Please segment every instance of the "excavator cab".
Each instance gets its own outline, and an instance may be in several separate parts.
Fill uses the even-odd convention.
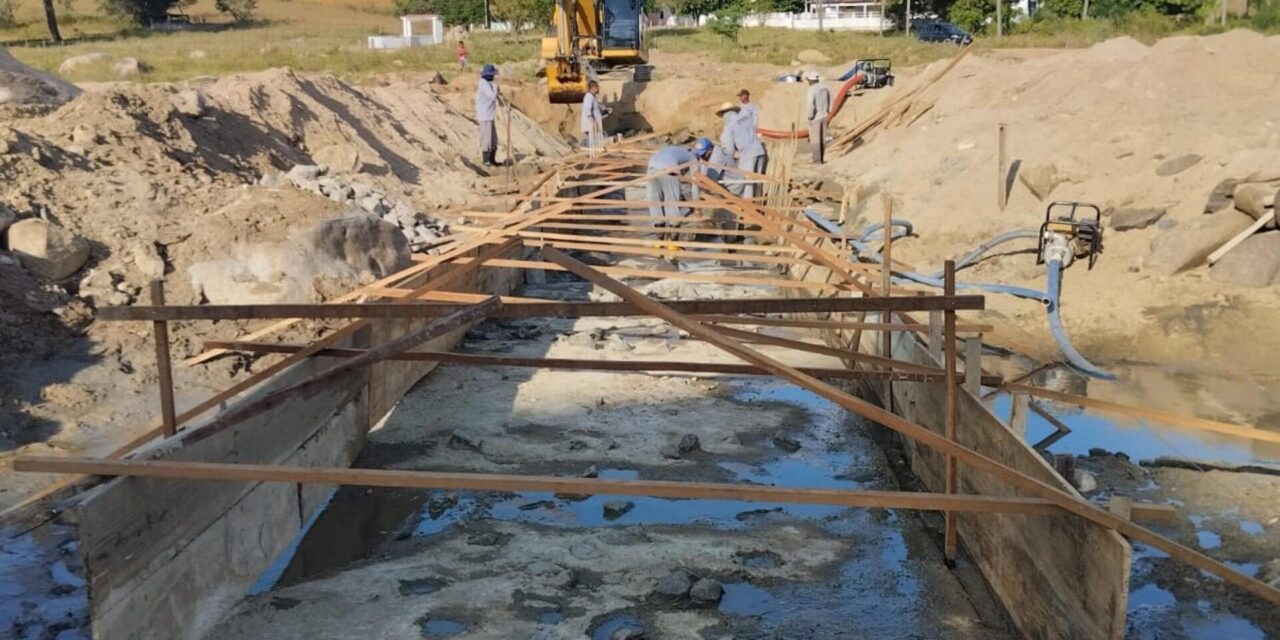
[[[597,74],[638,64],[632,72],[638,81],[648,81],[647,47],[642,0],[556,0],[552,23],[541,45],[550,103],[571,104],[580,102],[586,93],[588,82]]]

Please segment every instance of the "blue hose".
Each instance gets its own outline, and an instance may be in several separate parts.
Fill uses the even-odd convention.
[[[1060,316],[1059,303],[1062,266],[1057,260],[1048,262],[1048,291],[1040,291],[1023,287],[993,283],[956,282],[956,290],[979,290],[1010,295],[1039,302],[1047,307],[1051,332],[1057,345],[1071,367],[1083,374],[1104,379],[1115,379],[1115,376],[1095,366],[1074,348],[1067,335]],[[996,246],[1015,240],[1038,238],[1038,230],[1024,229],[1003,233],[983,243],[956,261],[956,270],[969,266]],[[850,239],[849,244],[858,256],[878,264],[882,263],[882,257],[867,243],[885,225],[877,223],[864,228],[857,236],[857,240]],[[899,271],[900,279],[937,288],[945,288],[944,271],[929,275]],[[821,228],[830,233],[843,233],[842,229],[816,211],[805,208],[805,215]],[[913,225],[904,219],[891,219],[894,239],[913,233]]]
[[[1070,366],[1082,373],[1094,377],[1103,379],[1114,380],[1115,376],[1095,366],[1076,350],[1067,335],[1060,316],[1059,305],[1062,266],[1058,260],[1051,260],[1047,263],[1048,277],[1048,293],[1050,300],[1048,308],[1048,317],[1051,331],[1055,340]]]

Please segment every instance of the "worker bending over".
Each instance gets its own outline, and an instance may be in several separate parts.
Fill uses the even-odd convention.
[[[667,146],[653,154],[648,163],[647,198],[651,204],[649,206],[650,215],[655,218],[655,224],[662,226],[668,223],[677,221],[688,214],[688,209],[680,206],[683,199],[682,188],[680,177],[701,171],[700,163],[710,157],[714,146],[708,138],[699,138],[691,148],[679,146]],[[698,199],[698,191],[695,184],[692,189],[692,199]]]
[[[739,179],[731,172],[726,172],[726,168],[736,166],[735,152],[736,144],[734,138],[735,132],[735,123],[740,111],[740,106],[729,102],[724,102],[715,113],[722,121],[719,143],[715,145],[709,159],[709,163],[704,166],[704,172],[708,177],[717,182]]]
[[[603,141],[603,118],[613,110],[603,106],[599,100],[600,87],[596,79],[588,82],[588,90],[583,99],[580,121],[580,127],[583,133],[582,144],[584,148],[601,148]]]
[[[491,64],[485,64],[481,71],[481,79],[477,86],[475,101],[476,120],[479,128],[479,144],[482,157],[482,163],[486,166],[493,166],[497,164],[495,156],[498,146],[498,142],[495,122],[500,94],[495,79],[497,72],[496,68]]]
[[[824,85],[820,84],[820,76],[817,71],[810,71],[806,76],[809,86],[806,98],[806,116],[809,126],[809,137],[813,163],[820,164],[824,163],[827,120],[831,105],[831,96],[829,90]]]

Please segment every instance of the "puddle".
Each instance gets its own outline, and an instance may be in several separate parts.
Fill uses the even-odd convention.
[[[1211,531],[1203,530],[1197,530],[1196,533],[1198,544],[1202,549],[1214,549],[1221,546],[1221,537],[1217,534]]]
[[[782,605],[767,591],[762,588],[743,582],[738,583],[727,583],[723,585],[724,592],[718,608],[720,612],[731,615],[758,617],[766,619],[776,618]]]
[[[1175,605],[1177,601],[1175,596],[1170,592],[1153,584],[1148,584],[1129,592],[1128,608],[1131,612],[1140,607],[1163,607]]]
[[[1267,636],[1260,628],[1248,621],[1235,616],[1224,615],[1201,621],[1197,621],[1187,625],[1186,629],[1188,637],[1218,640],[1266,640]]]
[[[1261,523],[1254,521],[1241,519],[1239,522],[1239,526],[1242,531],[1243,532],[1250,535],[1264,535],[1265,529]]]
[[[628,629],[640,630],[642,638],[645,627],[637,617],[629,613],[614,613],[607,616],[593,627],[589,633],[592,640],[611,640],[617,632]]]
[[[1068,392],[1089,395],[1088,390],[1119,403],[1275,430],[1280,412],[1280,401],[1268,389],[1274,388],[1275,381],[1261,377],[1237,379],[1169,372],[1149,367],[1127,367],[1119,381],[1090,380],[1081,388],[1077,376]],[[1124,452],[1136,461],[1167,457],[1178,457],[1210,462],[1223,462],[1236,464],[1275,463],[1280,459],[1280,445],[1271,445],[1215,433],[1163,425],[1155,421],[1119,419],[1100,413],[1083,410],[1073,405],[1059,404],[1041,400],[1051,412],[1073,431],[1050,446],[1050,452],[1086,455],[1091,447]],[[1033,444],[1055,432],[1055,428],[1034,412],[1030,412],[1027,421],[1027,440]],[[993,408],[995,415],[1007,420],[1012,402],[1008,393],[996,397]],[[1218,415],[1200,415],[1206,407],[1220,407]]]
[[[448,619],[424,617],[419,621],[423,636],[426,638],[437,638],[455,636],[460,634],[468,630],[469,625],[465,623]]]

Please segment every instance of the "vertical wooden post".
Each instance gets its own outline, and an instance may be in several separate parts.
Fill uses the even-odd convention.
[[[1004,0],[996,0],[996,37],[1003,37],[1003,6]]]
[[[160,392],[162,425],[164,437],[173,436],[176,432],[176,418],[169,343],[166,321],[155,321],[153,324]],[[150,281],[150,292],[151,304],[155,306],[161,306],[165,304],[164,296],[163,279],[157,278]]]
[[[999,123],[998,128],[998,179],[997,183],[998,189],[998,205],[1001,211],[1006,210],[1008,193],[1007,186],[1007,175],[1006,126],[1004,123]]]
[[[885,195],[884,200],[883,234],[884,240],[882,254],[882,295],[886,297],[891,296],[891,288],[892,218],[893,200],[891,196]],[[882,355],[887,358],[893,358],[892,348],[893,331],[886,329],[883,333]],[[885,408],[892,411],[892,381],[885,381]],[[893,313],[884,310],[879,315],[881,322],[888,324],[893,322]]]
[[[942,360],[943,337],[943,319],[942,312],[934,310],[929,312],[929,352],[933,359],[940,361]]]
[[[956,379],[956,312],[948,309],[945,313],[944,343],[945,355],[945,434],[948,440],[955,442],[957,438],[957,401],[958,387]],[[954,567],[958,540],[955,511],[946,511],[944,517],[944,556],[947,565]],[[953,455],[947,455],[945,470],[945,490],[949,495],[957,492],[958,484],[957,461]],[[945,293],[949,296],[955,296],[955,262],[949,259],[945,264]]]
[[[965,353],[964,357],[965,373],[965,387],[976,396],[981,392],[981,349],[982,343],[981,334],[966,337],[964,341]]]
[[[510,101],[504,99],[506,114],[505,134],[506,146],[506,156],[504,164],[506,165],[506,180],[508,184],[512,182],[513,178],[513,168],[514,160],[512,156],[511,125],[512,111]]]
[[[1009,422],[1011,429],[1025,440],[1030,396],[1023,393],[1013,393],[1011,399],[1011,410]]]

